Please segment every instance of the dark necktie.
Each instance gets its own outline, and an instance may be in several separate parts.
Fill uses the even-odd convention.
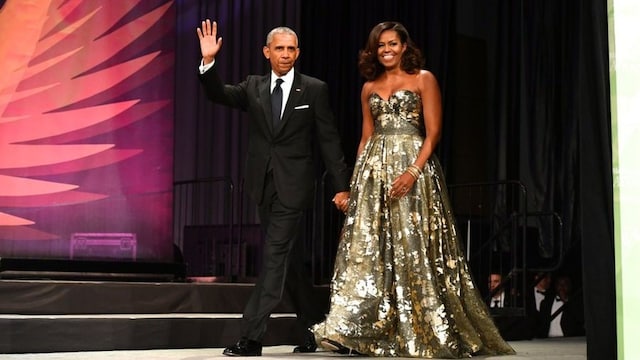
[[[500,307],[500,301],[498,300],[494,300],[494,306],[492,307],[496,308]]]
[[[280,119],[281,112],[283,99],[283,95],[281,85],[283,80],[279,78],[276,81],[276,85],[272,92],[271,97],[272,107],[273,127],[276,128],[279,123]]]

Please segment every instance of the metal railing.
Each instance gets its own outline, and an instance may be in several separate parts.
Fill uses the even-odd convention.
[[[554,212],[529,211],[527,204],[527,189],[523,183],[514,180],[450,185],[449,191],[460,234],[465,234],[463,245],[476,282],[480,282],[480,289],[484,289],[488,301],[499,289],[504,289],[511,307],[491,310],[498,315],[515,316],[524,315],[527,308],[527,290],[532,287],[533,274],[540,272],[552,272],[560,267],[564,255],[563,224],[559,215]],[[502,277],[502,282],[493,292],[489,292],[483,281],[493,273],[499,273]]]
[[[232,180],[228,177],[213,177],[201,179],[174,182],[174,224],[173,229],[175,245],[181,249],[188,277],[222,277],[229,282],[239,271],[239,255],[233,240],[234,188]]]
[[[515,289],[514,296],[525,292],[528,285],[527,276],[530,272],[552,271],[561,265],[564,250],[561,217],[555,213],[532,212],[527,210],[527,189],[520,181],[503,181],[448,185],[448,191],[456,219],[461,241],[474,277],[482,285],[491,271],[499,271],[503,276],[503,286]],[[226,282],[249,282],[256,277],[262,259],[262,234],[259,224],[247,223],[244,219],[242,205],[245,200],[241,191],[236,191],[233,183],[228,176],[175,182],[174,195],[174,235],[176,245],[182,249],[187,267],[187,276],[210,276]],[[314,206],[308,213],[304,221],[301,240],[312,278],[316,284],[328,284],[332,276],[334,260],[344,217],[331,203],[331,191],[325,181],[326,173],[317,181]],[[538,242],[541,237],[551,238],[551,249],[540,250],[544,242]]]

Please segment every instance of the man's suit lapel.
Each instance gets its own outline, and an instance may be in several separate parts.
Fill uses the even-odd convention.
[[[279,125],[278,129],[276,129],[276,133],[285,126],[292,114],[295,106],[299,105],[299,100],[301,96],[304,91],[304,85],[298,72],[294,72],[294,79],[290,93]]]
[[[270,74],[266,74],[262,79],[258,87],[258,91],[259,97],[258,101],[261,103],[263,110],[263,121],[262,125],[269,132],[274,133],[273,129],[273,125],[271,105],[270,84]]]

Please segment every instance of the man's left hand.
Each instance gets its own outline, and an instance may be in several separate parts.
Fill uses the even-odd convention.
[[[332,200],[338,210],[345,212],[347,211],[349,199],[349,194],[351,194],[347,191],[342,191],[344,192],[339,192],[334,196]]]

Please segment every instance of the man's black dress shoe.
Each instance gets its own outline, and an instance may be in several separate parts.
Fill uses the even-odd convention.
[[[237,343],[228,347],[223,350],[223,355],[232,356],[261,356],[262,348],[262,344],[257,341],[251,340],[243,336]]]
[[[298,346],[295,347],[293,351],[295,353],[311,353],[316,351],[317,347],[314,334],[310,331],[307,330],[305,334],[304,335],[304,339],[302,344]]]

